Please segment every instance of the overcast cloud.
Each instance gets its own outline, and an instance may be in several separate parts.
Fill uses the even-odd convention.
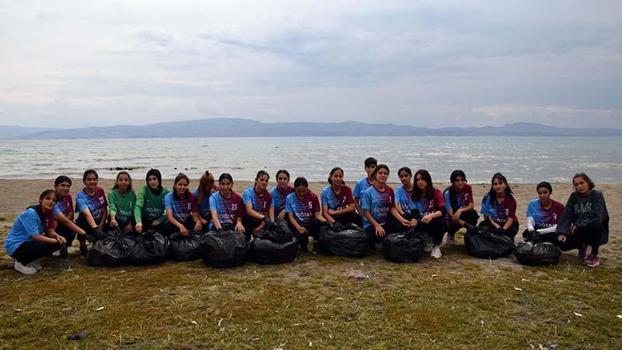
[[[241,117],[264,121],[338,121],[389,122],[425,127],[499,125],[507,122],[524,121],[571,127],[622,127],[622,1],[243,1],[0,1],[0,124],[59,127],[145,123],[213,117]]]

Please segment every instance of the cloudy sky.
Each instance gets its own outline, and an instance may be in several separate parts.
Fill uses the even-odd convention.
[[[571,127],[622,127],[622,1],[361,1],[83,1],[21,1],[0,0],[0,124],[59,127],[145,123],[213,117],[241,117],[264,121],[343,121],[386,122],[429,127],[499,125],[507,122],[524,121]]]

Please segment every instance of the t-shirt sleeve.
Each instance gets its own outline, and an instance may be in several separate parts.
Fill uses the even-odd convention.
[[[253,190],[252,188],[248,188],[243,192],[242,199],[244,205],[245,205],[249,203],[253,204]]]
[[[39,231],[42,225],[41,220],[38,215],[34,209],[29,209],[22,215],[19,218],[26,234],[31,237],[43,233]]]
[[[321,206],[324,207],[328,208],[329,201],[328,196],[327,189],[329,188],[324,188],[321,193]]]
[[[346,200],[346,205],[354,204],[355,202],[353,197],[352,192],[350,188],[346,186],[345,185],[343,190],[345,194]]]
[[[85,208],[88,209],[88,204],[87,200],[83,194],[83,192],[80,192],[77,196],[76,201],[76,205],[79,212],[82,212]]]
[[[216,192],[209,196],[209,204],[210,210],[218,210],[218,202],[216,194],[219,192]]]
[[[173,198],[172,193],[169,193],[165,196],[164,200],[164,204],[165,210],[173,209]]]
[[[360,181],[357,181],[355,184],[353,191],[353,197],[356,198],[361,198],[362,194],[361,192],[361,188]]]
[[[443,198],[445,203],[446,209],[449,212],[453,212],[453,209],[451,203],[450,195],[450,191],[448,190],[447,190],[443,192]]]
[[[434,191],[435,202],[436,204],[436,210],[441,210],[446,207],[446,203],[445,202],[444,197],[440,190],[436,189]]]
[[[537,215],[536,208],[536,201],[533,200],[528,203],[528,204],[526,212],[526,216],[527,218],[531,217],[533,218]]]
[[[289,195],[287,195],[285,202],[285,212],[288,213],[293,214],[295,213],[295,209],[293,205],[293,198],[291,194]]]
[[[482,215],[489,216],[492,214],[488,199],[488,197],[487,195],[483,197],[481,203],[481,208],[480,213],[481,211]]]
[[[372,203],[371,196],[371,192],[367,191],[366,191],[362,193],[361,202],[361,209],[363,212],[368,211],[370,211],[371,207],[371,201]]]
[[[137,192],[136,196],[136,200],[134,210],[134,216],[136,223],[141,223],[142,221],[142,211],[144,200],[144,188],[142,188]]]
[[[116,202],[114,196],[114,192],[109,192],[108,195],[108,205],[109,215],[112,217],[114,217],[117,211],[116,206],[117,203]]]
[[[45,223],[45,230],[55,229],[57,225],[56,222],[55,218],[53,214],[54,213],[49,213],[44,216],[45,220],[44,225]]]

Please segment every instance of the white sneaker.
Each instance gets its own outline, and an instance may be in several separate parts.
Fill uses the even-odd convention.
[[[36,260],[26,265],[26,266],[35,268],[37,271],[38,272],[42,270],[42,266],[38,260]]]
[[[427,241],[424,247],[424,252],[429,253],[433,250],[433,244],[428,242]]]
[[[463,227],[459,229],[456,233],[458,233],[462,235],[464,235],[468,232],[467,228]]]
[[[437,259],[441,258],[442,254],[440,248],[440,246],[436,245],[435,245],[434,246],[431,253],[431,257]]]
[[[20,262],[16,260],[15,263],[14,267],[15,269],[23,274],[28,275],[32,275],[37,273],[37,269],[31,266],[26,265],[26,266],[21,264]]]

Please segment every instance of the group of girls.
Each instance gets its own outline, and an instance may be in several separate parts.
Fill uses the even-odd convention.
[[[290,175],[286,169],[276,172],[276,186],[268,190],[270,175],[262,170],[258,172],[253,185],[244,190],[242,196],[233,191],[233,177],[227,173],[220,174],[217,181],[208,170],[202,175],[197,188],[191,192],[189,179],[183,172],[176,176],[171,191],[163,187],[161,172],[153,168],[146,173],[145,185],[135,191],[130,174],[124,171],[118,173],[114,186],[107,196],[99,184],[96,170],[85,170],[83,177],[84,188],[77,194],[75,211],[70,191],[72,180],[60,175],[54,182],[55,189],[42,192],[38,205],[29,208],[18,216],[4,244],[8,254],[15,259],[15,269],[25,274],[34,274],[41,269],[38,260],[63,247],[69,247],[77,237],[82,257],[88,253],[87,241],[94,241],[104,230],[117,229],[127,234],[139,234],[147,230],[155,230],[167,235],[177,231],[186,236],[190,231],[201,232],[225,229],[235,230],[250,240],[262,232],[269,223],[284,219],[300,244],[300,249],[306,251],[311,235],[316,250],[321,225],[327,225],[334,229],[352,224],[361,225],[368,235],[370,250],[390,233],[411,231],[429,234],[431,243],[425,247],[433,258],[441,258],[441,245],[446,232],[448,244],[452,244],[457,231],[475,228],[480,217],[475,209],[472,190],[462,169],[453,171],[450,177],[451,185],[443,191],[434,186],[429,171],[422,169],[413,173],[409,167],[398,169],[400,184],[394,191],[387,183],[390,171],[388,166],[370,157],[363,162],[367,175],[355,183],[353,191],[344,183],[344,170],[336,166],[330,171],[327,186],[321,191],[320,198],[310,190],[306,179],[298,176],[290,186]],[[565,206],[551,199],[552,187],[547,181],[537,185],[538,197],[529,203],[527,211],[527,229],[522,233],[525,240],[548,241],[565,250],[578,249],[580,260],[590,267],[598,266],[598,248],[608,240],[608,214],[602,193],[594,189],[594,184],[585,173],[573,176],[574,191]],[[479,225],[514,239],[519,227],[516,211],[516,201],[506,178],[497,172],[492,178],[490,190],[481,201],[482,220]],[[592,250],[586,255],[588,245]],[[74,221],[74,211],[78,216]]]

